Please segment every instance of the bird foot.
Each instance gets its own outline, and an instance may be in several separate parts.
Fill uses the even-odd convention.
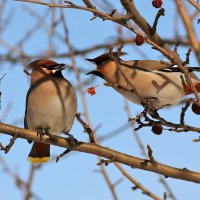
[[[50,133],[50,128],[51,127],[47,126],[44,128],[40,127],[39,129],[38,127],[37,133],[37,137],[39,134],[40,140],[41,141],[42,141],[42,137],[45,135],[47,135],[52,141],[57,142],[57,137],[54,135]]]
[[[50,133],[50,127],[48,126],[47,125],[44,129],[44,134],[48,136],[52,141],[57,142],[58,140],[56,136]]]
[[[74,136],[68,133],[65,134],[69,136],[66,138],[66,139],[69,144],[69,149],[72,150],[73,150],[74,146],[77,144],[78,140],[77,139],[73,137]]]
[[[40,141],[42,141],[42,137],[43,137],[45,133],[43,127],[42,129],[41,127],[37,129],[37,136],[41,137],[40,138]]]

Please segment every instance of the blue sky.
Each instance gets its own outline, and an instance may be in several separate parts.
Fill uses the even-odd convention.
[[[77,153],[73,152],[58,162],[53,161],[36,171],[33,182],[32,190],[43,199],[53,200],[54,199],[77,199],[97,200],[104,199],[108,200],[112,199],[111,194],[99,169],[97,157],[82,153]],[[154,135],[149,128],[144,128],[138,132],[146,148],[147,143],[153,148],[155,160],[168,165],[180,168],[186,167],[191,170],[198,171],[200,167],[199,144],[191,141],[199,137],[198,133],[176,133],[165,131],[159,136]],[[96,89],[97,94],[93,96],[86,94],[87,103],[90,117],[94,128],[101,125],[97,132],[97,136],[102,136],[121,126],[127,124],[127,117],[124,108],[124,98],[110,88],[101,86]],[[116,24],[98,19],[91,21],[92,14],[84,11],[68,9],[64,11],[68,26],[71,40],[73,47],[80,50],[94,45],[113,41],[117,34]],[[2,93],[1,101],[1,118],[3,117],[7,106],[11,103],[11,107],[7,116],[3,121],[23,128],[23,118],[24,114],[26,93],[29,87],[29,78],[23,72],[23,66],[20,62],[15,65],[3,62],[0,69],[1,76],[5,73],[7,74],[1,82],[0,89]],[[15,46],[19,40],[27,31],[32,29],[37,22],[26,10],[30,9],[42,16],[43,16],[48,8],[43,6],[17,2],[9,0],[3,13],[3,17],[7,17],[11,10],[14,16],[12,20],[5,31],[0,35],[0,39],[5,41],[11,46]],[[0,156],[2,156],[14,172],[20,175],[21,178],[26,181],[29,173],[30,165],[27,160],[27,156],[31,147],[25,140],[18,139],[10,152],[6,155],[0,152]],[[165,17],[161,17],[158,27],[158,32],[161,37],[166,38],[174,38],[174,27],[178,27],[180,36],[185,36],[186,34],[176,11],[172,0],[164,1]],[[131,129],[127,129],[114,138],[102,142],[101,145],[132,155],[143,158],[143,156],[135,140]],[[106,169],[112,182],[114,182],[122,178],[122,182],[116,186],[116,191],[119,198],[128,200],[135,199],[147,200],[150,198],[141,194],[140,190],[132,191],[130,187],[134,186],[120,174],[112,163]],[[23,47],[24,52],[31,55],[46,56],[45,52],[49,49],[49,31],[46,27],[35,32]],[[164,187],[159,183],[158,176],[153,173],[124,166],[125,169],[135,178],[154,193],[161,197],[165,191]],[[199,185],[169,178],[166,179],[173,191],[177,199],[197,199],[199,192]],[[23,196],[15,186],[13,179],[5,173],[0,166],[0,174],[1,184],[0,191],[2,199],[15,200],[22,199]],[[150,46],[145,44],[139,48],[133,45],[125,45],[124,50],[129,54],[123,57],[125,60],[134,59],[143,59],[138,51],[143,51],[149,59],[153,59],[158,60],[162,59],[166,60],[159,52],[152,50]],[[136,0],[135,3],[141,13],[150,24],[152,24],[157,11],[151,5],[151,0],[146,0],[142,1]],[[76,65],[89,71],[95,67],[83,59],[87,58],[92,58],[102,53],[107,52],[107,50],[100,50],[76,58]],[[181,107],[176,105],[175,107],[161,110],[161,115],[172,121],[178,121]],[[87,134],[83,133],[83,128],[76,120],[70,133],[78,139],[82,141],[88,141]],[[68,51],[64,43],[56,39],[52,42],[57,53],[65,53]],[[200,121],[199,117],[193,114],[190,108],[186,120],[190,124],[198,126]],[[133,116],[137,115],[142,109],[142,107],[129,103]],[[75,85],[77,84],[73,73],[66,71],[63,75]],[[62,152],[63,148],[51,147],[51,153],[55,156]],[[10,138],[0,133],[0,142],[6,145]],[[83,112],[83,109],[79,92],[77,92],[78,102],[78,112]],[[192,66],[199,66],[192,52],[190,60]],[[185,55],[187,48],[179,48],[179,53],[184,61]],[[7,53],[8,51],[0,42],[0,55]],[[70,63],[69,58],[55,59],[53,60],[64,63]],[[103,80],[98,78],[90,85],[93,86],[103,83]],[[134,38],[136,36],[124,29],[123,31],[125,36]],[[59,34],[64,35],[63,26],[59,26],[56,30]],[[122,8],[117,0],[115,5],[119,12],[122,12]],[[51,13],[45,16],[47,25],[50,23]],[[88,78],[85,74],[81,74],[82,82]],[[56,18],[59,16],[58,9],[56,9]],[[191,13],[194,10],[187,6]],[[199,28],[197,23],[194,21],[196,28]],[[82,1],[73,2],[77,4]]]

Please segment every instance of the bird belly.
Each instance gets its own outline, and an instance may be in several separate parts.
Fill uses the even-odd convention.
[[[136,74],[134,78],[130,77],[127,77],[130,81],[135,87],[138,93],[148,101],[150,105],[151,106],[158,109],[163,107],[167,105],[171,105],[180,103],[184,96],[183,88],[180,76],[182,74],[180,73],[168,73],[166,76],[166,73],[159,72],[155,73],[149,72],[141,72]],[[139,97],[134,92],[128,92],[132,89],[134,89],[126,82],[119,81],[124,85],[120,85],[127,89],[115,88],[113,88],[129,100],[137,104],[141,104],[141,101]]]
[[[76,112],[76,100],[75,91],[68,91],[73,89],[68,87],[70,86],[66,84],[66,88],[61,88],[57,86],[50,82],[48,82],[33,90],[29,95],[27,105],[27,110],[26,117],[28,128],[32,130],[38,130],[38,128],[45,128],[50,127],[50,133],[57,135],[70,130],[74,120]],[[71,96],[68,94],[72,92]]]

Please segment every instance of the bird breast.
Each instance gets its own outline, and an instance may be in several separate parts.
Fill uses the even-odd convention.
[[[76,95],[74,90],[70,83],[66,80],[62,80],[59,78],[55,78],[53,79],[49,79],[33,87],[27,98],[27,109],[26,118],[29,129],[36,130],[40,128],[50,127],[50,132],[53,134],[60,134],[63,132],[67,132],[71,129],[75,116],[77,108]]]

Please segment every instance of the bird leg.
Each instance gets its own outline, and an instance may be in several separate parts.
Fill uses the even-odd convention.
[[[66,138],[66,139],[69,144],[69,149],[72,150],[73,150],[75,144],[76,146],[77,142],[77,139],[74,138],[73,135],[72,135],[67,132],[65,134],[69,136]]]
[[[40,140],[41,141],[42,141],[42,137],[45,135],[47,135],[51,140],[56,142],[57,140],[56,136],[54,136],[54,135],[50,133],[50,127],[47,125],[45,128],[39,127],[37,131],[37,137],[39,134]]]
[[[41,127],[40,126],[37,130],[37,136],[41,137],[40,138],[40,141],[42,141],[42,137],[44,136],[44,129]]]
[[[56,136],[50,133],[50,128],[47,124],[46,127],[44,129],[44,134],[48,136],[51,140],[57,142],[58,140]]]

